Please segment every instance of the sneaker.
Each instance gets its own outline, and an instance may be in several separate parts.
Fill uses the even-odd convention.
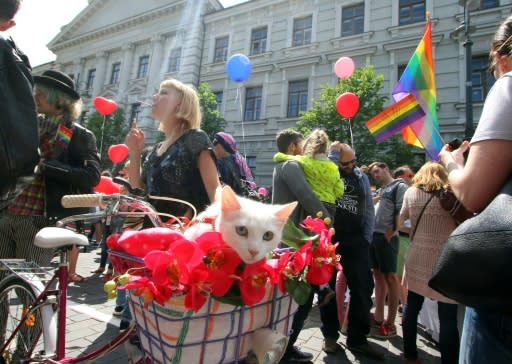
[[[130,321],[125,320],[121,320],[119,328],[120,332],[121,331],[128,329],[128,328],[130,325]]]
[[[330,354],[334,354],[340,350],[341,350],[341,346],[338,344],[336,339],[330,338],[324,338],[323,345],[323,347],[322,348],[325,353]]]
[[[322,289],[317,293],[318,299],[318,306],[319,308],[324,306],[328,304],[335,296],[335,292],[330,288],[326,287]]]
[[[367,357],[379,360],[385,360],[385,354],[377,350],[374,346],[367,342],[362,344],[352,345],[347,344],[347,347],[351,352],[363,355]]]
[[[380,327],[383,323],[383,321],[378,321],[375,319],[375,315],[372,313],[370,313],[370,323],[372,328],[376,328]]]
[[[397,336],[397,332],[395,324],[391,324],[383,323],[376,329],[371,333],[371,337],[379,339],[388,339]]]
[[[283,362],[308,362],[312,361],[313,357],[314,357],[312,353],[304,352],[299,349],[295,346],[292,346],[287,349],[281,360]]]
[[[114,308],[114,312],[112,314],[115,316],[121,316],[124,311],[124,306],[117,306]]]

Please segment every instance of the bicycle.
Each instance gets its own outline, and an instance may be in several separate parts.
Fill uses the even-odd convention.
[[[89,243],[85,236],[64,228],[69,222],[88,221],[104,217],[108,222],[115,216],[148,216],[153,226],[163,226],[160,216],[149,203],[141,199],[143,195],[142,191],[132,188],[123,180],[115,179],[138,197],[123,195],[106,195],[100,194],[63,196],[62,203],[64,207],[90,207],[103,206],[102,211],[67,217],[57,222],[56,227],[47,227],[40,230],[36,236],[34,244],[40,248],[56,249],[59,254],[58,268],[53,272],[34,263],[19,259],[0,259],[0,269],[8,274],[0,283],[0,364],[17,363],[76,363],[93,360],[117,348],[136,332],[136,324],[132,322],[128,329],[122,331],[107,344],[91,352],[75,358],[66,357],[66,320],[68,272],[67,251],[74,245],[87,247]]]

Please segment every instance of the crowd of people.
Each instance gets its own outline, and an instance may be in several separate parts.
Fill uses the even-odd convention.
[[[279,204],[297,201],[298,205],[290,218],[298,227],[306,216],[329,216],[343,270],[334,274],[328,284],[313,290],[307,302],[299,307],[294,316],[284,362],[309,362],[313,356],[295,345],[315,300],[318,295],[324,351],[330,355],[343,349],[338,342],[341,329],[346,335],[346,347],[353,352],[377,359],[385,359],[385,353],[368,341],[368,337],[387,340],[397,335],[396,320],[399,304],[403,305],[403,334],[404,359],[407,364],[421,363],[416,343],[418,316],[426,297],[437,301],[440,327],[439,345],[442,363],[512,362],[512,319],[509,313],[466,308],[461,340],[459,336],[456,302],[429,288],[427,284],[445,241],[457,225],[448,212],[441,207],[438,192],[449,185],[462,203],[472,211],[479,212],[493,199],[512,172],[512,157],[506,152],[512,142],[511,112],[512,82],[512,16],[498,28],[491,46],[492,69],[497,80],[487,99],[474,137],[454,151],[448,144],[441,150],[439,163],[426,161],[415,174],[409,166],[399,166],[393,171],[386,163],[377,161],[360,168],[353,147],[339,141],[330,141],[325,131],[317,129],[305,138],[301,133],[290,129],[282,130],[276,136],[271,202]],[[44,267],[50,264],[53,252],[33,246],[34,235],[43,227],[54,225],[57,220],[71,214],[86,213],[87,209],[64,210],[59,202],[64,194],[91,193],[100,180],[101,167],[94,134],[76,122],[83,105],[72,78],[57,70],[47,70],[41,76],[26,77],[23,86],[34,99],[26,101],[38,115],[28,127],[39,134],[39,162],[30,175],[14,175],[0,181],[2,208],[0,218],[0,258],[20,258],[33,260]],[[200,212],[214,201],[217,187],[228,184],[238,195],[249,196],[256,187],[253,175],[233,136],[223,131],[211,138],[201,128],[201,112],[198,94],[194,88],[174,79],[163,81],[152,99],[152,113],[165,137],[163,141],[147,148],[144,133],[134,121],[126,138],[130,162],[117,174],[131,182],[131,186],[145,189],[149,195],[172,197],[190,202]],[[19,7],[19,0],[1,0],[0,5],[0,32],[14,25],[13,18]],[[193,213],[188,205],[160,200],[152,200],[158,211],[174,216],[192,217]],[[104,273],[107,262],[105,241],[110,229],[105,225],[95,239],[103,244],[101,261],[94,273]],[[84,278],[76,273],[78,248],[70,250],[70,282],[83,282]],[[404,268],[399,261],[400,233],[409,235],[410,244]],[[123,296],[116,305],[115,313],[130,320],[126,300]],[[13,48],[13,44],[0,37],[0,46]],[[372,313],[372,293],[375,293],[375,308]]]

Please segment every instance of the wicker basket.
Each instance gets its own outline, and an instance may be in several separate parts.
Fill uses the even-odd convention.
[[[293,316],[298,306],[289,294],[282,295],[277,286],[268,286],[265,296],[261,302],[253,306],[236,306],[225,304],[210,298],[197,313],[184,308],[184,296],[173,297],[163,306],[153,302],[146,310],[143,305],[143,300],[129,292],[129,302],[132,315],[138,326],[138,334],[145,352],[154,364],[199,363],[236,363],[247,356],[248,352],[254,349],[253,340],[260,340],[261,335],[253,335],[258,329],[267,328],[283,337],[289,336]],[[144,264],[142,259],[118,252],[110,251],[109,256],[116,270],[121,273],[130,268],[142,267]]]

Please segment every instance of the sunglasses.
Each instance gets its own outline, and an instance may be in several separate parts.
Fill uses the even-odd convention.
[[[343,166],[348,166],[350,164],[355,164],[356,160],[357,159],[353,159],[353,160],[346,162],[341,162],[339,163]]]

